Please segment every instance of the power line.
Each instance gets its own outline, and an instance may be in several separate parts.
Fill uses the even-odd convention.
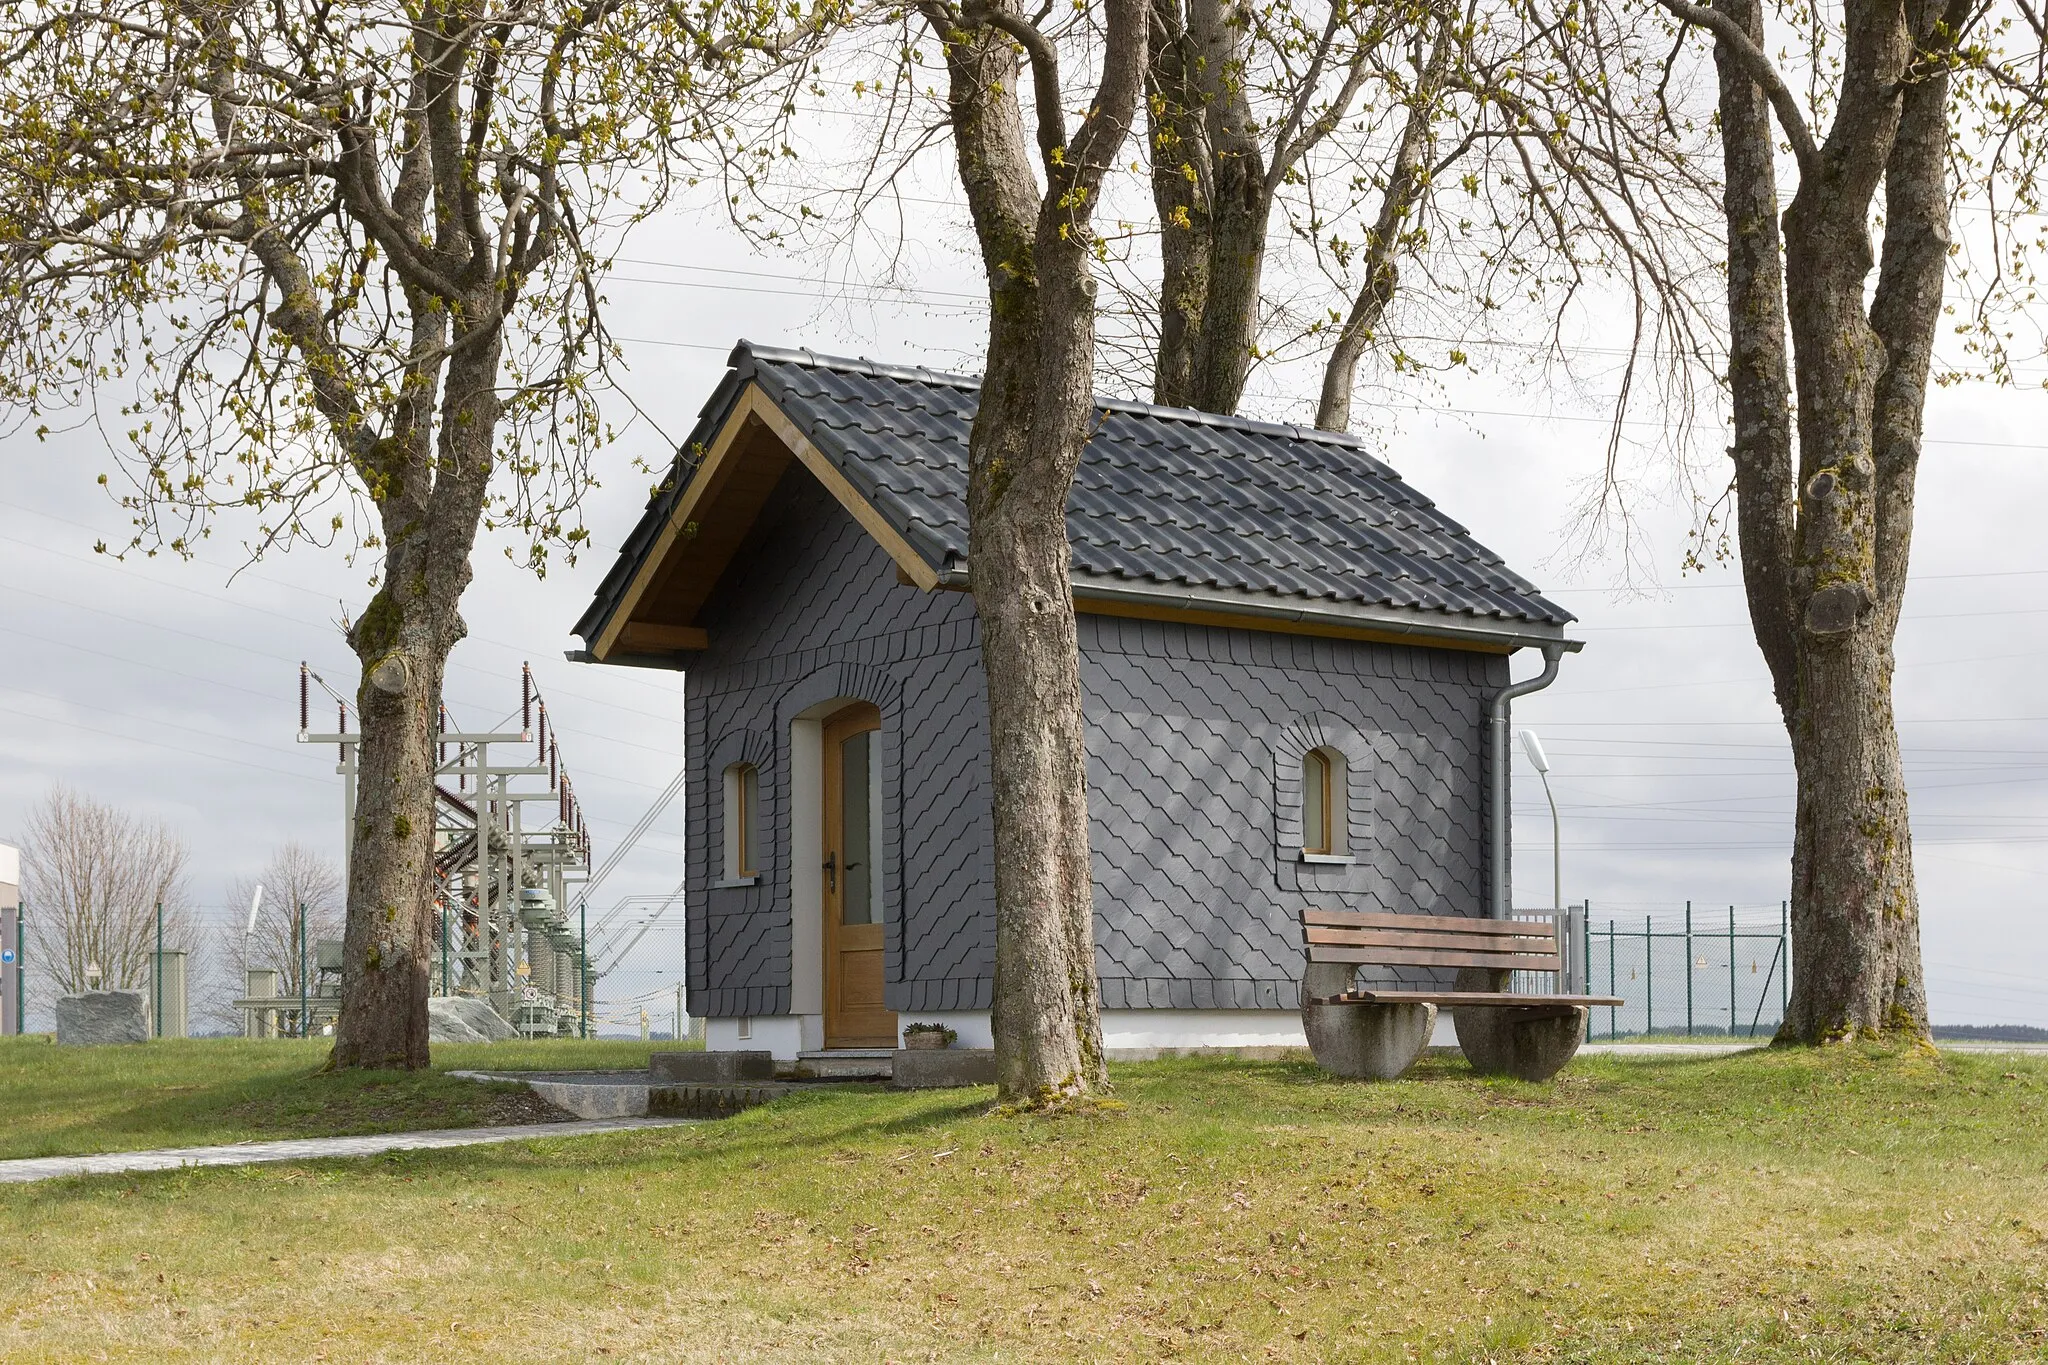
[[[32,550],[126,573],[156,585],[209,598],[243,610],[278,616],[301,626],[308,624],[302,619],[251,606],[233,598],[140,572],[119,560],[104,555],[82,556],[6,536],[0,536]],[[191,561],[286,590],[319,598],[324,602],[341,606],[334,594],[195,555]],[[101,535],[98,527],[35,508],[15,506],[8,509]],[[515,644],[492,637],[472,634],[464,641],[505,650],[525,658],[533,653],[530,645]],[[553,687],[554,694],[570,697],[593,704],[631,710],[618,703]],[[669,689],[627,677],[617,677],[616,683],[640,687],[665,697],[673,695]],[[461,664],[455,666],[486,671],[475,665]]]

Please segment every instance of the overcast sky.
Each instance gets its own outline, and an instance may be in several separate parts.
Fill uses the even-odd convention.
[[[1566,399],[1481,356],[1479,374],[1364,414],[1384,435],[1384,455],[1407,479],[1579,615],[1586,650],[1567,659],[1558,685],[1517,705],[1516,724],[1542,733],[1563,818],[1566,899],[1592,901],[1595,920],[1676,914],[1688,899],[1716,915],[1771,916],[1787,892],[1792,774],[1732,566],[1681,575],[1692,508],[1677,500],[1640,506],[1641,551],[1656,590],[1618,593],[1621,565],[1574,555],[1575,507],[1606,448],[1599,397]],[[239,527],[229,522],[197,561],[105,559],[92,545],[120,539],[127,521],[94,480],[110,463],[102,437],[89,423],[42,443],[14,436],[0,455],[0,573],[8,587],[0,641],[0,840],[54,783],[169,821],[191,842],[195,901],[222,916],[229,882],[256,873],[277,845],[292,839],[339,857],[341,794],[331,749],[296,745],[296,667],[303,658],[346,695],[356,683],[337,623],[366,599],[367,566],[305,551],[237,572]],[[595,550],[540,583],[484,548],[465,607],[472,634],[452,660],[447,701],[462,726],[496,724],[518,708],[520,663],[532,661],[604,858],[679,769],[683,731],[680,676],[566,663],[569,633],[648,492],[630,457],[661,463],[690,425],[736,338],[971,370],[984,339],[977,280],[960,215],[929,204],[889,291],[826,285],[818,259],[755,254],[715,215],[670,214],[635,240],[610,291],[639,418],[614,405],[625,431],[587,508]],[[2048,657],[2048,567],[2037,512],[2048,500],[2043,394],[1974,388],[1935,393],[1920,486],[1913,583],[1899,642],[1898,705],[1912,790],[1926,957],[1937,1023],[2047,1022],[2048,710],[2039,679]],[[679,907],[647,936],[604,992],[625,1019],[643,998],[662,1027],[682,962]],[[597,898],[645,897],[619,916],[628,925],[682,878],[680,803],[640,843]],[[1548,905],[1551,837],[1541,786],[1516,754],[1516,904]],[[1314,376],[1298,368],[1255,374],[1248,411],[1303,420]]]

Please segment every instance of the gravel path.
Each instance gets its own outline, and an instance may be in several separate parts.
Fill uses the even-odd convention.
[[[582,1120],[568,1122],[239,1143],[228,1145],[21,1159],[0,1161],[0,1183],[24,1183],[73,1176],[175,1170],[193,1167],[231,1166],[316,1159],[373,1156],[392,1151],[439,1149],[527,1140],[552,1139],[676,1125],[695,1120],[644,1117]]]

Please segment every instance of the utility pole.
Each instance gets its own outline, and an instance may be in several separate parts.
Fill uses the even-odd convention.
[[[300,1026],[302,1039],[310,1036],[309,995],[306,948],[306,915],[304,903],[300,901],[297,905],[297,944],[300,997]]]
[[[164,924],[162,901],[158,899],[156,903],[155,946],[155,959],[153,977],[153,1012],[154,1036],[160,1039],[163,1035],[163,946]]]

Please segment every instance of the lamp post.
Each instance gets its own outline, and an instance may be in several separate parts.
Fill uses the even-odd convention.
[[[1519,733],[1525,752],[1541,778],[1552,817],[1553,828],[1553,904],[1555,913],[1561,916],[1563,912],[1561,881],[1561,843],[1558,810],[1548,780],[1549,763],[1536,732],[1525,729]]]

